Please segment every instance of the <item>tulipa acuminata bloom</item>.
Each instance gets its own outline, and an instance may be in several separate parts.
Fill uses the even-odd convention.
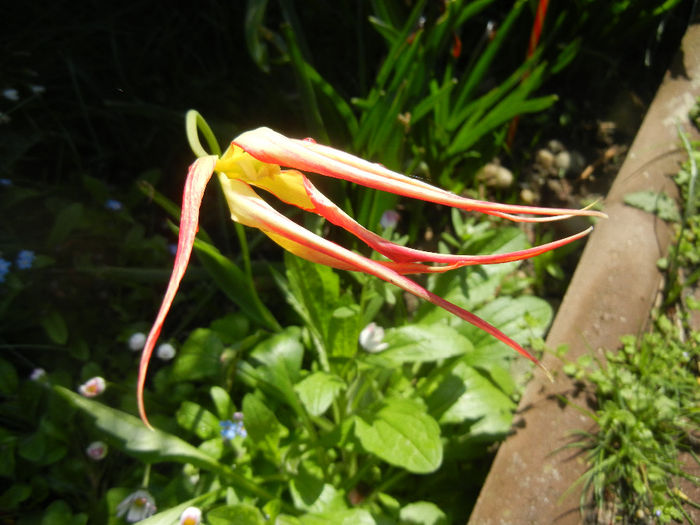
[[[184,189],[178,245],[173,271],[159,311],[142,352],[137,387],[138,405],[141,418],[148,425],[143,399],[143,392],[148,365],[153,349],[188,263],[197,229],[199,211],[205,187],[213,173],[217,172],[233,220],[243,225],[259,229],[288,251],[307,260],[340,269],[364,272],[385,280],[420,298],[427,300],[485,331],[537,364],[542,366],[533,355],[493,326],[471,313],[437,296],[404,275],[442,272],[468,265],[501,263],[529,258],[576,240],[588,234],[591,228],[569,237],[539,246],[510,253],[490,255],[457,255],[433,253],[409,248],[395,244],[364,228],[319,192],[301,171],[305,171],[353,182],[370,188],[470,211],[476,211],[521,222],[536,222],[568,218],[575,215],[605,216],[599,212],[587,209],[575,210],[511,205],[485,202],[459,196],[346,153],[317,143],[310,139],[300,140],[290,139],[266,127],[240,134],[222,156],[202,155],[190,166]],[[312,233],[274,209],[257,194],[253,187],[266,190],[285,202],[321,216],[333,224],[346,230],[390,260],[379,261],[368,258]]]

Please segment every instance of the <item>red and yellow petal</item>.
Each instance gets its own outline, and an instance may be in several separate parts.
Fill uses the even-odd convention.
[[[268,128],[260,128],[243,133],[232,142],[260,161],[279,165],[358,183],[364,186],[396,194],[471,211],[477,211],[519,221],[528,220],[538,220],[512,215],[517,214],[542,215],[552,217],[566,218],[576,215],[606,217],[603,213],[588,209],[577,210],[513,205],[487,202],[463,197],[451,193],[423,182],[389,170],[380,165],[332,148],[309,141],[290,139]]]
[[[137,401],[140,417],[148,427],[152,428],[146,415],[143,395],[145,382],[148,366],[152,353],[166,317],[188,264],[198,226],[199,211],[206,186],[213,172],[217,157],[213,156],[206,156],[198,159],[190,166],[184,188],[178,245],[173,270],[160,308],[155,321],[149,333],[144,347],[142,351],[137,384]]]

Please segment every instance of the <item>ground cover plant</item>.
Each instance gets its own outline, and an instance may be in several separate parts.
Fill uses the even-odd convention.
[[[654,312],[650,331],[638,336],[630,335],[623,338],[621,350],[605,352],[605,364],[586,356],[564,368],[568,373],[593,385],[597,407],[594,412],[586,412],[596,424],[596,431],[580,431],[580,440],[573,446],[585,448],[590,467],[580,481],[583,486],[582,503],[591,493],[597,509],[597,521],[621,520],[626,523],[693,521],[686,510],[690,507],[700,508],[700,502],[690,500],[682,489],[682,481],[698,487],[700,480],[688,465],[700,464],[697,456],[700,395],[698,388],[700,373],[700,331],[690,318],[700,307],[694,295],[700,273],[698,243],[700,227],[697,160],[699,156],[696,143],[693,147],[681,130],[681,137],[690,157],[676,178],[682,198],[681,207],[669,196],[646,192],[628,195],[625,201],[676,223],[676,235],[668,257],[658,263],[666,271],[667,279],[660,307]]]
[[[523,113],[518,138],[528,144],[536,139],[524,111],[553,107],[555,91],[537,90],[559,64],[565,72],[585,48],[549,36],[528,60],[523,46],[531,32],[534,3],[515,2],[514,9],[492,1],[406,4],[401,2],[347,3],[278,2],[292,30],[280,29],[282,53],[269,55],[269,76],[263,76],[242,50],[261,39],[278,45],[280,38],[255,16],[263,2],[211,2],[177,10],[140,2],[77,12],[67,3],[17,5],[0,20],[10,51],[0,61],[0,215],[0,451],[0,518],[11,523],[125,523],[152,516],[149,523],[212,523],[317,522],[332,517],[354,523],[399,522],[439,523],[466,520],[497,442],[506,435],[524,377],[511,376],[512,351],[498,340],[428,302],[416,303],[392,285],[362,274],[350,274],[285,256],[260,233],[229,224],[224,193],[207,192],[191,266],[155,352],[145,398],[155,433],[136,419],[137,352],[142,349],[175,255],[182,168],[191,161],[182,129],[184,107],[203,107],[221,138],[264,124],[343,147],[370,160],[479,199],[474,177],[479,165],[504,148],[510,116]],[[494,217],[478,218],[346,185],[332,185],[311,179],[342,208],[387,241],[447,253],[494,254],[531,249],[535,234]],[[539,271],[517,261],[492,266],[464,268],[418,280],[424,288],[490,322],[521,348],[538,348],[553,314],[549,303],[532,295],[557,265],[550,256]],[[319,42],[312,11],[327,17],[368,49],[348,55],[346,47]],[[318,218],[299,217],[278,206],[310,231],[368,254],[368,250],[343,232],[332,231]],[[648,28],[667,14],[676,2],[668,2],[639,22]],[[552,17],[560,35],[577,15],[572,11]],[[516,202],[514,186],[496,191],[500,201]],[[529,81],[519,83],[519,74],[530,69]],[[313,120],[316,98],[321,127]]]

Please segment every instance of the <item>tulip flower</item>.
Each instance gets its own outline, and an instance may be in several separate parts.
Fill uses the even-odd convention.
[[[240,134],[220,158],[213,155],[200,156],[189,168],[184,190],[178,245],[173,271],[161,306],[142,352],[137,387],[139,414],[148,426],[143,399],[143,390],[149,361],[166,316],[188,263],[197,229],[199,210],[206,185],[213,173],[217,172],[233,220],[243,225],[259,229],[285,249],[302,258],[339,269],[363,272],[383,279],[418,297],[429,301],[485,331],[537,364],[542,366],[533,355],[493,326],[468,311],[437,296],[404,275],[442,272],[468,265],[500,263],[529,258],[581,238],[590,232],[591,228],[569,237],[532,248],[503,254],[473,255],[442,254],[413,249],[395,244],[364,228],[324,196],[301,171],[310,172],[356,183],[370,188],[470,211],[477,211],[515,221],[534,222],[567,218],[575,215],[605,216],[599,212],[587,209],[577,210],[499,204],[462,197],[341,151],[321,145],[310,139],[300,140],[290,139],[266,127]],[[256,193],[253,187],[266,190],[285,202],[321,216],[347,231],[390,260],[373,260],[310,232],[273,208]]]

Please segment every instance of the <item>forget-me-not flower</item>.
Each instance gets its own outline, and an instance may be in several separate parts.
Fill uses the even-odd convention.
[[[104,204],[107,209],[113,211],[117,211],[122,210],[123,206],[121,202],[115,199],[108,199]]]
[[[243,423],[243,415],[240,411],[233,414],[233,420],[228,420],[220,421],[221,435],[225,440],[231,440],[238,436],[243,437],[247,437],[247,432]]]
[[[17,268],[23,270],[31,268],[36,257],[35,252],[31,250],[22,250],[17,254],[16,262]]]
[[[11,262],[4,259],[4,258],[0,257],[0,283],[5,282],[5,278],[7,274],[8,274],[12,264]]]

